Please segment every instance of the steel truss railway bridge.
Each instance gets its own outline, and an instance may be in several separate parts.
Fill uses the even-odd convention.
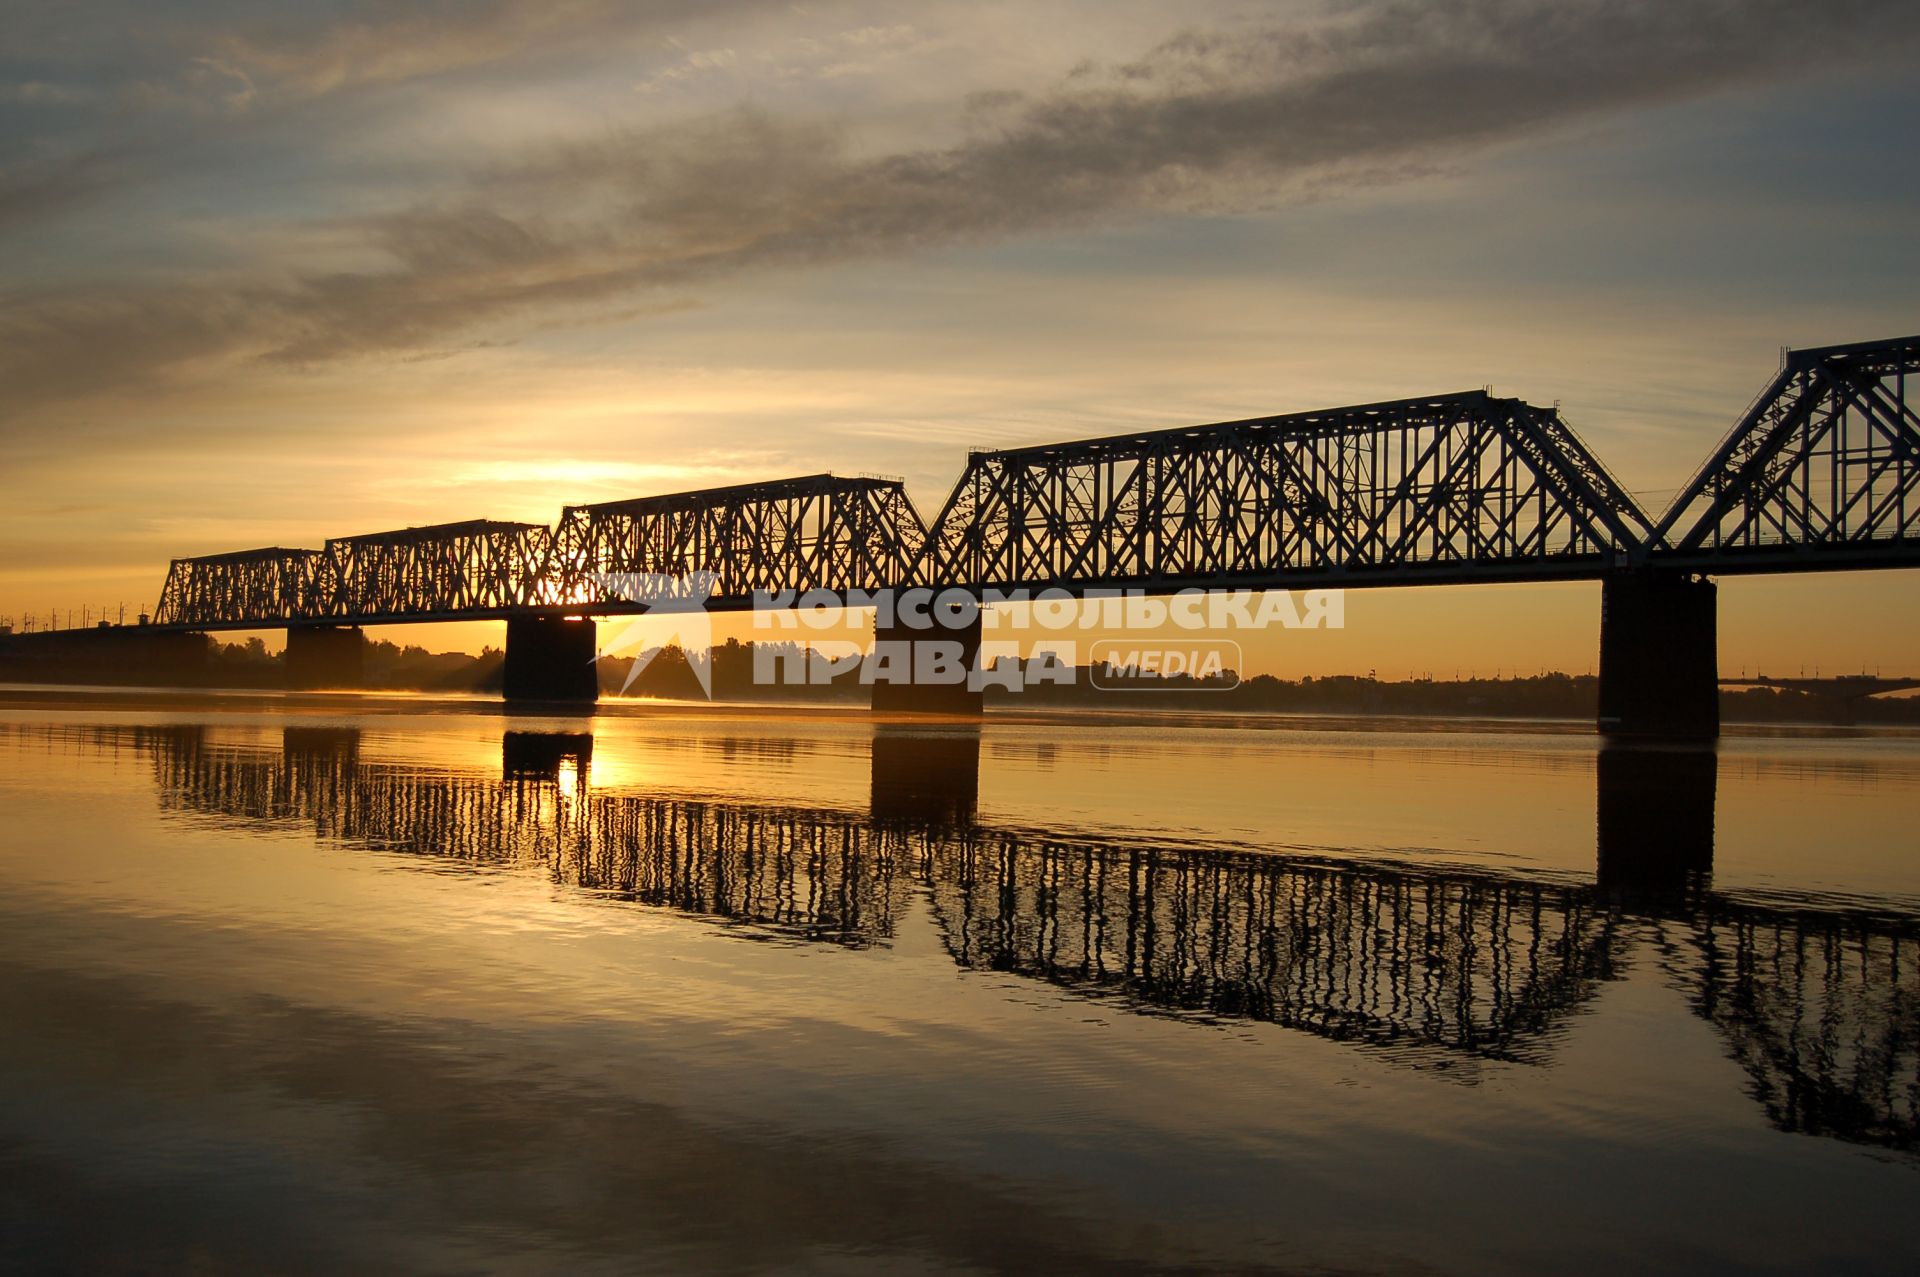
[[[1906,392],[1920,365],[1920,336],[1787,352],[1776,375],[1657,522],[1641,509],[1554,408],[1469,392],[974,454],[935,519],[924,523],[899,481],[822,475],[566,508],[556,526],[481,520],[329,540],[321,549],[268,548],[173,560],[149,633],[287,627],[289,677],[299,686],[353,681],[367,624],[505,620],[508,697],[592,700],[594,619],[649,608],[605,585],[611,576],[712,574],[711,611],[747,609],[757,594],[934,589],[1091,592],[1317,588],[1585,580],[1602,582],[1600,727],[1620,734],[1704,738],[1718,733],[1715,575],[1920,566],[1920,419]],[[876,687],[876,706],[978,711],[978,692]],[[978,620],[964,639],[977,652]]]
[[[1396,1064],[1470,1081],[1488,1068],[1550,1064],[1571,1021],[1628,968],[1650,963],[1719,1034],[1751,1097],[1778,1129],[1897,1149],[1920,1149],[1920,917],[1879,908],[1815,907],[1799,901],[1712,888],[1716,761],[1712,752],[1624,748],[1600,753],[1597,878],[1294,854],[1260,848],[1210,849],[1098,840],[980,821],[978,729],[882,726],[875,734],[869,809],[713,799],[593,784],[593,736],[505,732],[499,774],[367,756],[356,729],[287,727],[277,745],[220,736],[201,726],[97,726],[0,728],[40,736],[47,746],[149,761],[162,806],[181,817],[302,829],[336,844],[460,865],[534,868],[561,884],[791,942],[857,948],[890,945],[914,917],[927,916],[957,967],[1046,983],[1107,1010],[1213,1022],[1260,1022],[1337,1041]],[[1669,792],[1655,815],[1644,800],[1650,778]],[[725,739],[714,747],[765,748],[765,741]]]

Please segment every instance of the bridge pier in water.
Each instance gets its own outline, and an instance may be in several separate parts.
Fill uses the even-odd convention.
[[[287,687],[293,690],[310,690],[328,688],[358,689],[365,685],[365,640],[363,630],[356,626],[322,626],[292,626],[288,630],[284,661]]]
[[[1683,572],[1640,569],[1608,575],[1602,585],[1598,727],[1609,736],[1678,740],[1711,740],[1719,736],[1719,695],[1717,665],[1717,587],[1712,581]]]
[[[525,617],[508,619],[504,669],[503,694],[508,701],[554,701],[594,704],[598,697],[597,624],[590,618]]]
[[[891,625],[875,624],[875,654],[888,654],[872,686],[871,707],[874,712],[979,716],[983,711],[984,691],[971,685],[967,676],[978,660],[983,624],[976,604],[969,619],[954,625],[951,618],[929,617],[929,624],[917,628],[896,617]],[[957,682],[944,677],[942,671],[960,670]]]

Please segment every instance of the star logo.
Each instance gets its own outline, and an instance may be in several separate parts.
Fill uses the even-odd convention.
[[[625,625],[596,656],[595,661],[629,647],[641,647],[619,691],[626,692],[658,654],[671,644],[681,648],[706,697],[712,698],[712,617],[705,609],[719,578],[715,572],[701,571],[678,577],[652,573],[593,573],[591,578],[605,597],[645,606],[645,612],[625,618]]]

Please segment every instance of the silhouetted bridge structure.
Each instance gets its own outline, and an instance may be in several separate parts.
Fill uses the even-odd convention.
[[[1655,961],[1747,1073],[1749,1093],[1779,1128],[1906,1150],[1920,1146],[1920,918],[1868,908],[1811,907],[1719,893],[1711,889],[1712,755],[1702,769],[1623,774],[1601,754],[1598,880],[1235,849],[1180,848],[980,824],[974,817],[978,734],[877,734],[870,810],[601,790],[592,784],[592,736],[506,733],[500,775],[363,758],[357,730],[287,727],[279,747],[224,742],[200,727],[1,728],[67,736],[77,748],[148,755],[162,805],[200,819],[283,825],[349,846],[546,873],[556,883],[691,915],[768,940],[859,948],[890,945],[920,901],[957,966],[1046,984],[1116,1011],[1213,1022],[1258,1021],[1348,1044],[1395,1063],[1472,1079],[1486,1063],[1549,1064],[1572,1019],[1633,962]],[[1696,820],[1661,819],[1662,836],[1707,843],[1679,856],[1638,846],[1656,827],[1630,818],[1646,807],[1645,780],[1673,787],[1664,808],[1695,807]]]
[[[956,589],[991,599],[992,592],[1306,588],[1591,580],[1603,582],[1600,721],[1603,730],[1700,738],[1717,733],[1715,575],[1920,566],[1920,423],[1906,390],[1920,364],[1920,336],[1788,352],[1778,373],[1657,522],[1644,513],[1554,408],[1470,392],[975,454],[932,523],[924,523],[899,481],[823,475],[567,508],[557,525],[474,521],[329,540],[321,549],[272,548],[174,560],[149,632],[286,628],[293,685],[351,684],[356,679],[364,624],[506,620],[509,697],[593,699],[594,618],[651,609],[608,583],[619,576],[713,574],[712,611],[750,608],[757,593]],[[885,704],[974,711],[980,699],[938,691]],[[961,643],[977,651],[978,619]]]
[[[1752,677],[1722,678],[1718,682],[1724,687],[1771,689],[1800,693],[1814,697],[1831,705],[1843,722],[1852,722],[1858,702],[1873,697],[1920,689],[1920,677],[1887,677],[1866,674],[1825,677],[1813,676],[1776,677],[1758,674]]]

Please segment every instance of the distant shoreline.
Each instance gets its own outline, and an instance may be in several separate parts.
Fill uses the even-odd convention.
[[[509,704],[494,694],[403,690],[287,691],[272,689],[0,683],[0,708],[26,710],[76,709],[102,711],[211,709],[227,713],[292,713],[304,716],[449,714],[575,723],[590,719],[669,718],[854,721],[886,726],[962,727],[979,723],[1017,725],[1098,723],[1103,726],[1204,729],[1491,734],[1590,737],[1599,735],[1591,720],[1565,716],[1515,716],[1434,713],[1276,711],[1225,706],[1215,709],[1185,705],[1143,706],[1137,700],[1112,706],[996,703],[980,718],[875,714],[862,703],[846,699],[756,701],[606,696],[592,705]],[[1899,739],[1920,736],[1920,725],[1901,723],[1835,724],[1728,720],[1726,736]]]

